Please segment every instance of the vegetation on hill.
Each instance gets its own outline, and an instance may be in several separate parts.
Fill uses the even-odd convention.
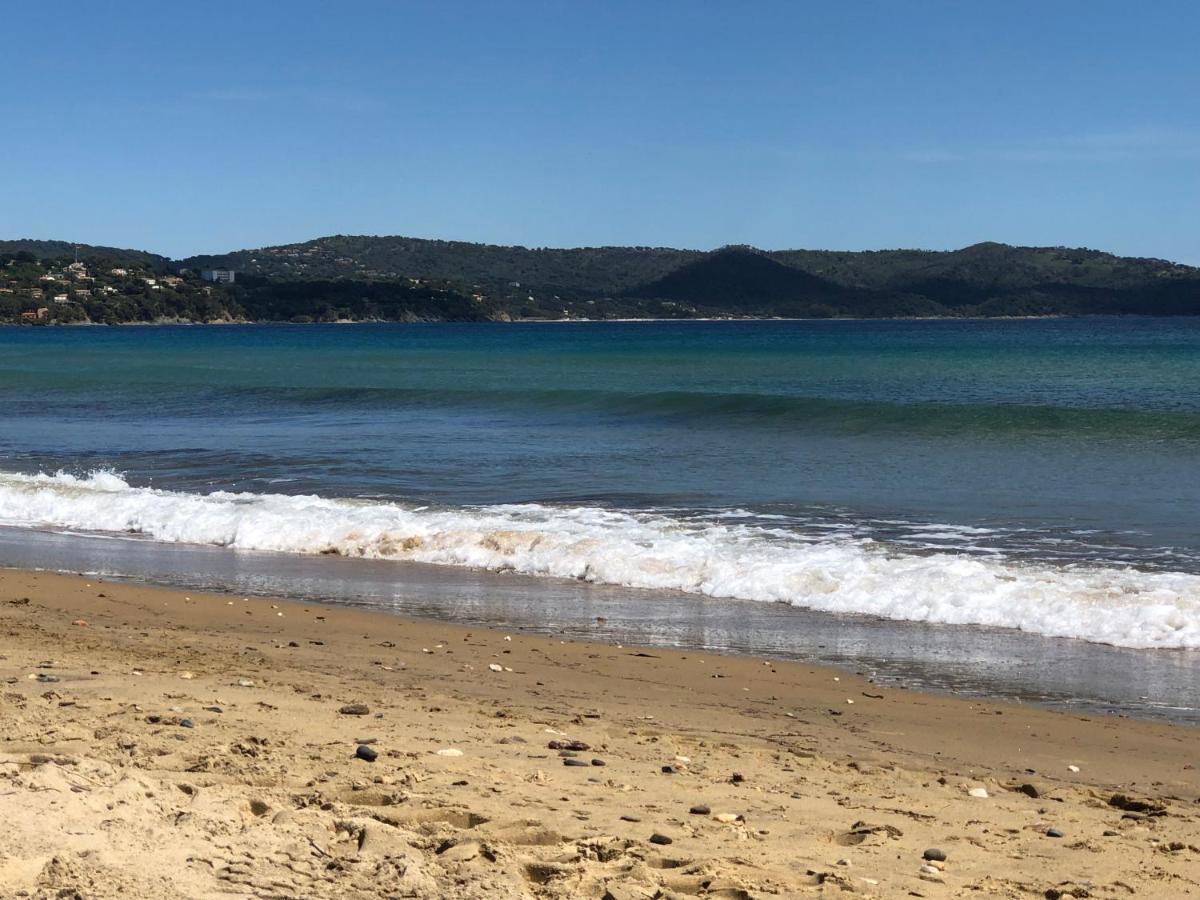
[[[709,253],[645,247],[534,249],[396,237],[332,236],[297,244],[184,260],[190,266],[224,265],[275,279],[324,278],[362,280],[403,277],[441,280],[483,295],[511,315],[601,317],[625,316],[768,315],[963,316],[967,315],[1200,314],[1200,270],[1158,259],[1126,258],[1090,249],[1018,247],[988,242],[953,251],[890,250],[865,252],[804,250],[758,251],[751,248],[727,248]]]
[[[77,254],[80,261],[89,262],[98,267],[131,267],[153,273],[168,273],[178,268],[168,257],[140,250],[78,244],[62,241],[20,239],[22,240],[0,240],[0,262],[19,254],[26,254],[37,260],[66,265],[74,260]]]
[[[729,305],[745,313],[766,315],[957,316],[1120,315],[1200,315],[1200,270],[1156,259],[1122,258],[1098,251],[1057,248],[1024,248],[986,242],[950,252],[910,251],[841,252],[823,251],[717,251],[659,281],[631,289],[634,294],[649,294],[681,302],[712,304],[721,286]],[[782,270],[804,275],[808,282],[766,269],[768,259]]]
[[[565,249],[543,249],[397,237],[348,236],[338,235],[295,244],[240,251],[218,256],[197,256],[182,261],[182,265],[195,268],[226,267],[257,275],[293,279],[364,279],[413,278],[450,282],[510,299],[525,300],[532,288],[538,295],[592,298],[621,295],[633,286],[659,278],[703,254],[693,251],[639,247],[612,247]]]
[[[695,259],[653,282],[630,289],[630,293],[668,299],[696,309],[726,309],[732,312],[780,315],[828,315],[852,300],[854,290],[778,262],[766,255],[746,247],[728,247]]]
[[[277,281],[248,275],[232,291],[241,307],[256,321],[288,321],[298,323],[374,320],[379,321],[480,321],[503,317],[499,309],[487,303],[482,296],[469,296],[446,285],[400,281],[395,279],[377,280],[324,279]]]
[[[169,265],[160,265],[154,255],[100,248],[76,262],[73,244],[70,256],[38,258],[30,249],[0,254],[0,322],[19,322],[32,324],[119,323],[177,321],[234,321],[242,318],[242,311],[232,294],[202,281],[195,273],[171,274]]]
[[[394,321],[676,317],[1001,316],[1117,314],[1200,315],[1200,269],[1156,259],[1126,258],[1088,249],[1018,247],[988,242],[953,251],[890,250],[859,252],[796,250],[766,251],[733,246],[710,252],[641,247],[541,249],[395,237],[333,236],[296,244],[174,261],[145,251],[31,240],[0,241],[0,322],[309,321],[374,320]],[[232,268],[239,274],[234,285],[205,283],[198,273],[207,268]]]

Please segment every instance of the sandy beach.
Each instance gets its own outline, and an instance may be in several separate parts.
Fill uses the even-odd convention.
[[[292,897],[723,897],[1200,897],[1200,781],[1195,730],[1161,723],[1086,716],[880,687],[853,674],[796,663],[550,639],[287,601],[182,592],[9,569],[0,573],[0,813],[8,827],[0,851],[0,897],[169,898]]]

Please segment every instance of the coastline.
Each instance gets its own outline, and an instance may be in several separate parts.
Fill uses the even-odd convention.
[[[1117,313],[1056,314],[1040,315],[948,316],[871,316],[786,317],[748,316],[663,318],[651,317],[625,318],[525,318],[461,320],[439,319],[352,319],[321,322],[296,322],[285,320],[218,319],[209,321],[170,319],[158,321],[87,322],[54,322],[33,324],[17,322],[0,322],[0,327],[19,328],[45,328],[187,326],[286,326],[293,327],[365,325],[436,325],[459,324],[481,325],[576,324],[628,324],[772,322],[992,322],[1112,319],[1127,320],[1150,319],[1191,319],[1200,314],[1182,314],[1170,316],[1157,314]]]
[[[89,896],[196,897],[237,890],[256,895],[517,897],[788,896],[851,890],[863,896],[1073,896],[1184,896],[1200,892],[1200,785],[1192,728],[893,689],[813,664],[548,638],[304,602],[179,591],[38,572],[3,570],[0,575],[1,678],[0,811],[15,827],[0,854],[0,895],[79,889]],[[945,871],[921,871],[923,851],[934,846],[947,852]],[[550,740],[586,742],[578,756],[560,758]],[[1151,804],[1140,812],[1109,805],[1115,793]],[[374,763],[354,758],[359,739],[372,739]],[[369,706],[364,716],[338,713],[354,703]]]

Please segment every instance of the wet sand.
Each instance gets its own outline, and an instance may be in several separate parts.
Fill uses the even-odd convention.
[[[407,562],[230,550],[222,547],[157,542],[124,535],[61,533],[0,526],[0,567],[89,574],[190,591],[226,591],[244,596],[275,596],[375,610],[403,616],[577,639],[796,660],[866,673],[881,683],[1009,702],[1032,702],[1058,709],[1161,719],[1200,727],[1200,650],[1143,650],[1037,635],[1012,629],[959,626],[833,614],[783,604],[706,598],[691,594],[594,584],[582,581]]]
[[[0,850],[0,897],[174,898],[243,897],[768,897],[857,895],[867,897],[1200,897],[1200,743],[1194,728],[906,691],[807,663],[634,647],[448,624],[308,603],[192,593],[9,569],[0,580],[0,814],[8,825]],[[921,867],[928,848],[944,850],[945,864]],[[587,744],[565,753],[550,742]]]

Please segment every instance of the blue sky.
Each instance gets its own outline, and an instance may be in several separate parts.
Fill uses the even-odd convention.
[[[399,234],[538,246],[629,244],[709,248],[727,243],[813,248],[956,247],[982,240],[1091,247],[1200,263],[1200,4],[1188,2],[711,2],[154,2],[7,4],[0,31],[3,125],[0,134],[0,237],[54,238],[144,248],[176,256],[290,242],[332,233]]]

